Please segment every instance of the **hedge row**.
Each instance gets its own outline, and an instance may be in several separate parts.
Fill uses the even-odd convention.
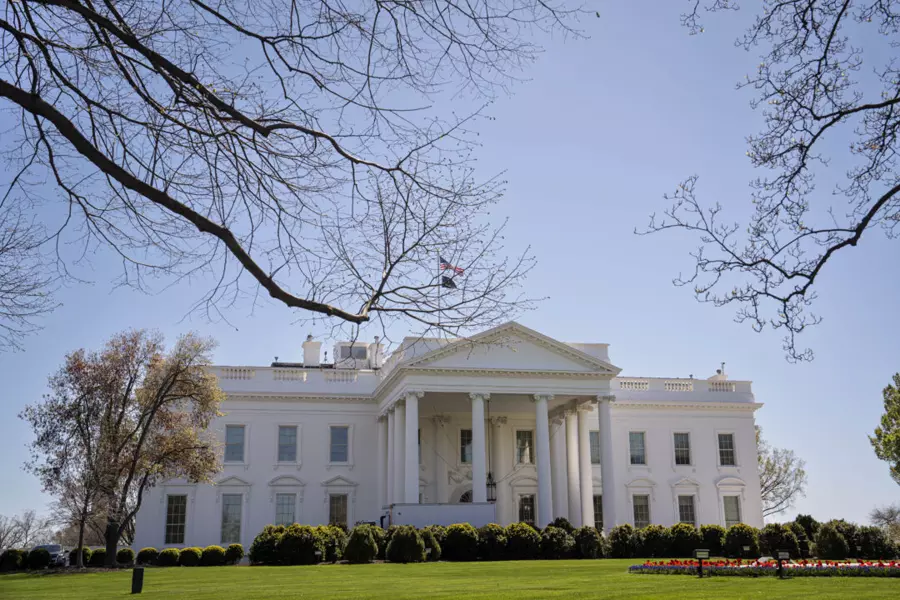
[[[203,549],[197,548],[187,548],[180,550],[176,548],[168,548],[160,552],[153,548],[143,548],[136,555],[131,548],[119,549],[116,556],[117,564],[124,565],[135,563],[139,565],[174,566],[216,566],[237,563],[244,557],[244,550],[240,544],[232,544],[226,549],[219,546],[209,546]],[[0,571],[12,571],[26,569],[44,569],[50,564],[50,555],[44,548],[31,551],[11,549],[0,554]],[[106,552],[103,548],[94,550],[85,547],[81,549],[84,567],[104,567]],[[77,563],[77,549],[72,549],[68,555],[70,567]]]
[[[244,556],[244,551],[241,544],[230,544],[227,549],[216,545],[212,545],[205,548],[191,547],[181,549],[175,548],[168,548],[160,551],[152,547],[143,548],[138,552],[136,563],[140,565],[150,565],[166,567],[175,566],[219,566],[238,563]]]

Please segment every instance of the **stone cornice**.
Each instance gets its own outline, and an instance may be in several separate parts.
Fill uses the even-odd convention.
[[[658,410],[662,409],[669,410],[701,411],[706,410],[745,412],[753,412],[762,407],[763,403],[737,402],[699,402],[681,401],[659,402],[639,402],[618,400],[613,404],[614,410]]]
[[[274,393],[256,393],[248,392],[239,394],[231,393],[227,394],[226,402],[232,402],[237,401],[260,402],[272,401],[277,402],[302,403],[349,404],[355,403],[374,404],[376,399],[372,396],[312,395],[302,395],[286,393],[282,394]]]

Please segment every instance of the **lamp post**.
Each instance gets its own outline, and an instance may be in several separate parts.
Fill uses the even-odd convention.
[[[493,477],[491,472],[489,471],[487,475],[486,483],[486,487],[487,501],[492,503],[496,502],[496,483]]]

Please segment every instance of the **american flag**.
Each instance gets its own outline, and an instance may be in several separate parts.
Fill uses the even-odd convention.
[[[452,270],[455,274],[462,275],[465,271],[463,268],[453,265],[444,259],[443,257],[439,256],[440,268],[442,270]]]

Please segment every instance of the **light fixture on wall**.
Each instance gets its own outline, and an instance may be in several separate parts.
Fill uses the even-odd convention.
[[[487,475],[486,484],[486,494],[488,502],[496,502],[496,483],[493,477],[491,472],[489,471]]]

